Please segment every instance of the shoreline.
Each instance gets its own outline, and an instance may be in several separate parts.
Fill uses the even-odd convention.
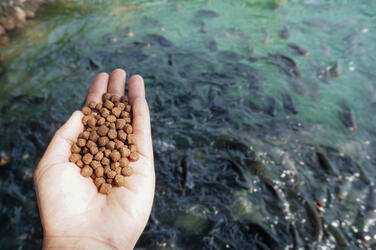
[[[23,27],[27,23],[27,19],[31,19],[35,17],[35,15],[41,4],[45,2],[45,0],[3,0],[0,4],[0,37],[6,37],[9,32]]]

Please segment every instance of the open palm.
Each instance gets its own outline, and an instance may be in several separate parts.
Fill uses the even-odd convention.
[[[84,178],[80,173],[80,169],[74,164],[69,162],[70,150],[72,144],[76,141],[78,136],[83,130],[82,120],[83,114],[79,111],[75,111],[68,121],[57,131],[39,164],[35,173],[35,184],[41,218],[44,230],[44,248],[58,248],[102,249],[110,248],[119,249],[133,249],[148,220],[153,202],[155,181],[149,110],[145,98],[145,91],[143,79],[138,75],[130,77],[128,85],[128,97],[133,109],[133,132],[136,136],[137,149],[140,157],[138,161],[130,163],[134,171],[132,176],[126,177],[125,187],[114,188],[108,196],[99,193],[91,178]],[[102,95],[106,92],[119,96],[124,95],[126,74],[123,70],[117,69],[109,76],[105,73],[99,74],[94,80],[88,94],[87,101],[101,102]]]

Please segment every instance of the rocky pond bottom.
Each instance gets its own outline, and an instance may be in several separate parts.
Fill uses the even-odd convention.
[[[218,28],[230,13],[225,3],[204,5],[192,2],[186,5],[160,3],[150,10],[147,3],[130,5],[128,1],[121,6],[106,7],[119,11],[120,7],[137,13],[138,18],[124,25],[125,21],[108,26],[106,16],[98,6],[83,13],[83,9],[70,7],[52,15],[47,9],[41,10],[55,22],[54,16],[62,18],[68,10],[79,14],[81,22],[77,30],[68,30],[62,22],[54,28],[46,43],[31,50],[26,50],[17,58],[3,54],[3,67],[0,71],[1,96],[0,109],[0,156],[10,158],[1,168],[0,193],[1,245],[5,248],[39,248],[43,237],[33,188],[32,173],[52,135],[71,113],[82,106],[89,84],[96,73],[120,67],[126,69],[129,74],[141,74],[145,79],[151,115],[155,164],[157,176],[156,196],[150,220],[137,245],[138,249],[255,249],[346,248],[350,249],[375,247],[376,235],[375,147],[374,118],[365,115],[375,108],[368,97],[372,91],[361,92],[351,85],[354,78],[349,75],[349,63],[356,54],[359,61],[353,60],[361,66],[364,52],[353,47],[353,54],[327,49],[329,59],[319,60],[321,47],[300,40],[300,36],[309,36],[308,28],[320,26],[318,19],[306,19],[306,26],[296,27],[296,23],[301,23],[300,16],[293,17],[282,25],[270,24],[247,31],[230,27]],[[260,22],[278,14],[297,10],[290,5],[264,4],[250,1],[241,15],[254,15]],[[186,27],[185,36],[177,38],[179,33],[162,17],[175,10],[182,16],[179,25]],[[301,1],[308,12],[312,7],[321,10],[325,16],[332,11],[348,11],[352,6],[333,6],[322,1],[322,5],[312,6]],[[373,89],[371,81],[375,76],[365,66],[358,76],[364,89]],[[85,28],[90,32],[98,29],[107,31],[94,34],[95,40],[79,31]],[[335,46],[331,39],[316,31],[323,43]],[[334,20],[319,29],[338,29]],[[346,32],[360,23],[342,23]],[[361,37],[366,27],[362,27],[356,37]],[[234,26],[246,25],[235,20]],[[355,42],[346,36],[340,36],[347,41]],[[266,17],[255,16],[261,11]],[[92,23],[105,26],[91,27]]]

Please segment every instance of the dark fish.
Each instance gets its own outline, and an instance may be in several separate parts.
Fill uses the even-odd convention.
[[[370,185],[372,184],[371,180],[369,179],[368,174],[366,174],[364,170],[358,163],[354,162],[354,164],[357,168],[359,172],[360,176],[360,178],[365,184]]]
[[[288,39],[290,36],[289,32],[287,28],[287,27],[284,26],[281,31],[280,33],[280,37],[283,39]]]
[[[268,96],[266,100],[267,105],[266,109],[266,113],[273,117],[277,116],[278,112],[277,103],[275,99],[273,97],[269,96]]]
[[[163,47],[172,47],[174,46],[173,43],[164,37],[160,35],[156,34],[149,34],[145,36],[144,35],[143,39],[146,43],[150,43],[151,45],[155,45],[155,44],[159,45]]]
[[[92,69],[97,70],[100,68],[102,68],[101,64],[94,59],[95,58],[90,58],[89,60],[89,64]]]
[[[184,189],[192,190],[194,187],[194,182],[192,178],[191,171],[190,173],[192,166],[192,160],[189,156],[185,156],[182,161],[183,173],[183,179],[182,177],[183,182],[182,184]],[[189,153],[188,155],[190,155]]]
[[[220,16],[217,12],[210,10],[200,10],[196,12],[194,16],[197,18],[215,18]]]
[[[298,45],[294,43],[288,43],[288,46],[292,49],[297,53],[304,56],[309,56],[310,54],[310,52],[309,52],[303,48]]]
[[[298,108],[297,109],[294,99],[288,94],[286,93],[282,95],[284,109],[288,112],[290,112],[294,114],[294,115],[298,114],[299,111]]]
[[[316,153],[317,158],[319,163],[329,175],[330,174],[337,176],[338,174],[336,170],[335,170],[326,154],[321,151],[322,150],[317,150]]]
[[[357,130],[357,124],[354,115],[353,111],[349,108],[347,107],[343,107],[339,114],[343,124],[351,131],[353,131]]]
[[[322,224],[324,225],[324,229],[326,232],[327,233],[333,236],[337,244],[342,247],[348,247],[349,245],[349,244],[343,233],[337,228],[333,227],[331,224],[326,221],[324,217],[322,217]]]
[[[306,199],[304,199],[304,202],[306,210],[308,215],[311,219],[314,226],[314,241],[317,243],[321,242],[323,235],[323,229],[322,222],[320,216],[317,211],[316,207],[311,204],[311,202]]]
[[[271,59],[270,62],[278,67],[283,71],[290,76],[296,77],[300,77],[302,75],[296,63],[292,58],[282,55],[275,55],[271,54],[273,55],[268,55],[268,58]]]
[[[339,77],[341,74],[341,66],[339,62],[340,61],[336,61],[333,65],[329,67],[328,71],[331,76],[334,77]]]
[[[173,64],[173,57],[170,53],[168,56],[168,65],[172,66]]]

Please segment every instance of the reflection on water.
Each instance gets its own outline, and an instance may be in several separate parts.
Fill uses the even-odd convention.
[[[137,73],[144,76],[151,113],[157,176],[156,198],[150,221],[138,244],[139,248],[156,249],[231,249],[332,248],[336,246],[350,248],[375,247],[376,238],[375,215],[375,129],[375,75],[372,70],[376,38],[372,28],[376,6],[373,2],[350,1],[239,1],[235,3],[224,1],[114,1],[68,1],[56,0],[44,6],[37,17],[22,31],[13,33],[8,43],[0,45],[0,125],[3,130],[0,136],[0,157],[9,156],[10,162],[2,167],[0,183],[2,245],[6,248],[40,248],[42,234],[33,189],[31,174],[52,135],[73,110],[81,106],[91,80],[99,71],[110,71],[116,67],[123,67],[131,74]]]

